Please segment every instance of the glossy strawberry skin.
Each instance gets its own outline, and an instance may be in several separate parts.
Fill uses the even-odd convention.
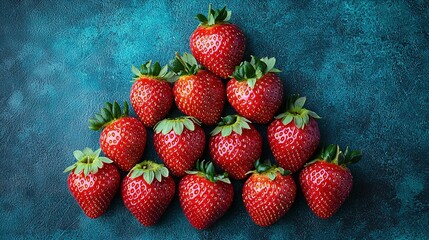
[[[255,174],[251,175],[244,185],[242,195],[244,204],[254,223],[263,227],[271,225],[277,221],[289,210],[295,199],[296,195],[296,185],[291,175],[283,176],[278,173],[274,180],[270,180],[268,176],[261,174]]]
[[[243,58],[245,49],[245,37],[240,28],[233,24],[225,23],[209,26],[211,27],[200,26],[194,31],[190,38],[190,49],[196,60],[206,67],[210,71],[223,78],[229,78],[232,74],[236,66],[239,65]]]
[[[322,161],[318,161],[304,168],[301,172],[299,177],[301,188],[311,210],[319,217],[323,219],[329,218],[338,210],[350,193],[352,186],[353,179],[349,169],[335,164]]]
[[[247,172],[252,170],[254,162],[261,156],[262,150],[262,139],[259,133],[252,124],[249,123],[250,129],[242,129],[242,134],[240,135],[233,131],[228,137],[223,137],[220,133],[210,138],[209,143],[210,155],[214,163],[230,174],[228,175],[235,179],[244,179]]]
[[[102,168],[99,169],[97,173],[90,173],[85,177],[83,170],[80,174],[70,173],[68,177],[68,186],[71,193],[87,216],[91,218],[96,218],[102,215],[107,209],[118,189],[120,184],[120,175],[118,170],[113,164],[104,164]]]
[[[100,145],[102,150],[108,158],[114,161],[117,166],[124,171],[128,171],[138,163],[143,154],[146,143],[146,129],[140,121],[132,117],[124,117],[112,122],[104,128],[100,136]]]
[[[147,127],[153,127],[156,123],[164,118],[167,114],[171,108],[173,103],[173,94],[171,85],[168,82],[148,77],[142,77],[137,80],[133,83],[130,93],[130,101],[134,110],[141,120],[143,124]]]
[[[127,175],[122,182],[122,197],[125,205],[143,226],[151,226],[156,224],[171,202],[173,198],[175,190],[175,183],[171,176],[167,177],[168,178],[163,177],[161,182],[154,180],[150,185],[145,181],[143,175],[133,179]]]
[[[195,117],[204,124],[209,125],[214,125],[219,121],[225,101],[225,88],[220,78],[213,74],[205,70],[199,70],[196,75],[188,75],[180,77],[176,82],[173,88],[173,92],[176,104],[180,111],[181,111],[187,115]]]
[[[178,135],[172,130],[164,136],[162,133],[155,133],[154,138],[154,146],[158,155],[164,162],[167,168],[171,171],[173,175],[180,177],[184,176],[186,170],[190,170],[195,166],[195,161],[201,157],[204,151],[206,140],[204,130],[196,124],[194,124],[194,132],[184,127],[182,134]]]
[[[281,119],[274,120],[268,127],[268,139],[271,150],[279,166],[292,172],[295,172],[302,168],[305,163],[314,153],[319,145],[320,137],[320,132],[317,123],[314,118],[310,118],[310,122],[302,129],[297,127],[293,121],[285,125],[283,124]]]
[[[232,185],[219,181],[215,183],[208,180],[205,177],[196,175],[187,175],[180,180],[179,187],[179,200],[184,213],[191,225],[200,230],[205,229],[222,217],[229,208],[233,200],[234,193]]]
[[[227,85],[227,98],[232,107],[241,115],[256,123],[265,124],[271,120],[279,108],[282,101],[283,93],[283,85],[281,80],[276,73],[266,73],[264,76],[257,80],[253,89],[248,85],[246,81],[238,81],[234,78],[229,81]]]

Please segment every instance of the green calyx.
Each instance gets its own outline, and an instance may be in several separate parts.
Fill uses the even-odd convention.
[[[361,151],[357,150],[350,150],[348,145],[344,151],[341,151],[339,145],[331,144],[326,148],[323,148],[318,158],[306,164],[305,167],[314,163],[318,161],[324,161],[330,163],[331,163],[345,167],[349,164],[353,164],[359,161],[362,157]]]
[[[275,180],[276,176],[277,178],[277,173],[279,173],[284,176],[287,175],[291,174],[291,172],[275,165],[272,165],[270,161],[268,160],[267,160],[263,163],[262,163],[259,158],[254,164],[255,170],[247,172],[246,174],[249,174],[256,173],[268,176],[270,180]]]
[[[226,10],[226,6],[221,9],[213,10],[211,4],[209,4],[209,9],[207,17],[202,14],[197,14],[196,17],[200,22],[200,25],[207,27],[215,25],[216,24],[229,22],[231,15],[232,12],[227,9]]]
[[[151,60],[141,65],[139,69],[133,65],[132,66],[131,70],[134,74],[133,78],[133,82],[143,77],[148,77],[153,78],[164,81],[173,82],[175,81],[175,74],[172,72],[170,72],[167,65],[161,68],[161,66],[158,61],[157,63],[156,61],[153,65]]]
[[[306,97],[299,97],[299,95],[293,95],[289,98],[288,105],[288,110],[285,112],[275,117],[277,119],[282,119],[282,123],[285,125],[289,124],[293,120],[295,124],[298,128],[304,129],[305,127],[309,122],[311,117],[316,119],[320,119],[320,116],[316,113],[305,108],[302,107],[304,106],[306,99]]]
[[[162,177],[167,177],[169,176],[169,172],[167,168],[162,164],[159,164],[149,160],[145,160],[145,161],[135,165],[130,171],[128,174],[129,177],[133,178],[133,179],[138,177],[143,176],[144,180],[149,184],[151,184],[155,178],[158,182],[162,182]]]
[[[171,70],[172,71],[178,76],[195,75],[201,68],[201,67],[196,60],[193,55],[188,53],[184,53],[181,57],[178,52],[175,53],[176,57],[172,60],[170,62],[169,66]]]
[[[170,118],[159,121],[154,127],[155,132],[157,133],[161,133],[164,135],[168,134],[172,129],[177,135],[181,135],[184,129],[185,128],[186,128],[191,131],[195,131],[195,124],[201,125],[200,121],[193,117],[187,116],[183,116],[181,117],[170,119]]]
[[[196,165],[196,170],[192,171],[184,171],[188,174],[193,174],[204,177],[210,181],[213,182],[221,181],[226,183],[231,184],[231,183],[228,177],[228,175],[225,171],[223,174],[216,174],[214,166],[212,162],[205,162],[205,160],[201,161],[197,160]]]
[[[76,149],[73,153],[73,154],[77,161],[76,163],[68,167],[63,171],[65,172],[69,172],[73,170],[75,174],[79,174],[83,171],[84,175],[87,176],[91,173],[95,174],[95,173],[99,172],[97,171],[102,168],[104,163],[109,163],[107,164],[113,163],[113,161],[106,157],[100,157],[101,149],[96,150],[95,153],[92,149],[88,148],[83,149],[83,151],[77,150]]]
[[[99,130],[108,125],[113,121],[121,118],[124,117],[128,116],[129,110],[128,104],[125,100],[123,106],[123,110],[115,100],[113,104],[108,102],[105,103],[105,107],[101,108],[101,112],[94,115],[96,116],[90,119],[89,120],[89,128],[96,131]]]
[[[229,115],[225,117],[222,117],[216,128],[210,133],[213,137],[214,136],[220,133],[221,133],[223,137],[226,137],[230,135],[233,131],[240,135],[242,134],[242,130],[245,129],[250,129],[250,127],[248,123],[251,123],[251,121],[241,116],[237,115]]]
[[[276,60],[275,58],[269,58],[265,57],[260,59],[254,56],[251,56],[251,61],[249,62],[245,61],[241,62],[239,66],[236,66],[232,76],[234,78],[238,81],[246,81],[249,86],[253,89],[255,85],[257,80],[261,78],[266,74],[270,72],[277,73],[281,72],[278,68],[274,68]]]

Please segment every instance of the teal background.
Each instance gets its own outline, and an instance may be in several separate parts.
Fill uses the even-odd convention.
[[[103,217],[91,220],[83,214],[68,190],[63,169],[73,163],[72,151],[86,147],[98,148],[99,133],[88,130],[87,121],[106,101],[128,100],[132,74],[130,68],[151,59],[167,63],[178,52],[189,51],[189,37],[199,22],[192,17],[199,12],[207,13],[208,1],[54,1],[2,1],[0,7],[0,125],[1,152],[0,169],[0,239],[87,239],[94,238],[107,239],[332,239],[349,238],[382,239],[429,239],[429,169],[427,153],[429,149],[429,5],[428,1],[269,1],[257,3],[252,1],[212,1],[215,7],[228,6],[233,12],[231,21],[241,27],[247,37],[246,59],[251,55],[276,57],[286,94],[297,93],[308,97],[307,106],[323,117],[319,122],[323,141],[362,150],[364,157],[359,163],[350,167],[354,177],[354,185],[351,194],[337,214],[329,220],[320,220],[309,210],[300,191],[290,211],[275,225],[265,228],[254,226],[245,210],[241,198],[242,181],[234,181],[236,195],[232,207],[222,219],[205,231],[196,230],[186,221],[176,196],[158,225],[146,228],[140,225],[125,208],[119,193]],[[153,150],[151,129],[144,158],[160,161]],[[265,143],[263,158],[273,157]],[[266,126],[257,126],[266,139]],[[225,107],[225,114],[234,113],[230,107]],[[175,108],[171,115],[180,115]]]

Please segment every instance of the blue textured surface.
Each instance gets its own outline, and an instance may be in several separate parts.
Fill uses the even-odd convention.
[[[192,1],[135,1],[131,4],[126,1],[2,1],[0,8],[0,82],[1,86],[0,139],[0,239],[58,238],[193,239],[225,239],[344,238],[429,238],[429,169],[427,155],[429,148],[429,3],[425,1],[341,1],[329,3],[322,1],[276,1],[258,3],[244,1],[227,3],[233,11],[232,21],[243,29],[248,39],[247,55],[272,56],[277,58],[286,93],[299,93],[308,97],[308,106],[324,118],[319,122],[323,141],[362,149],[364,156],[361,162],[351,167],[355,183],[350,196],[337,214],[329,220],[320,220],[311,213],[300,192],[290,211],[275,225],[265,228],[255,226],[246,213],[240,197],[243,182],[234,182],[236,197],[230,211],[208,230],[198,231],[192,228],[183,215],[177,196],[157,226],[146,228],[140,225],[125,208],[118,194],[106,214],[94,221],[86,217],[68,191],[63,169],[73,162],[72,151],[86,147],[98,148],[99,133],[87,130],[87,120],[106,101],[128,99],[131,75],[130,66],[140,64],[151,58],[166,63],[176,51],[189,51],[188,39],[198,22],[192,18],[197,13],[206,11],[209,2],[197,4]],[[158,160],[150,137],[144,157]],[[265,146],[263,157],[270,157],[269,147]],[[223,2],[213,1],[215,7],[223,6]],[[265,134],[267,126],[259,126],[260,131]],[[232,113],[228,107],[224,113]]]

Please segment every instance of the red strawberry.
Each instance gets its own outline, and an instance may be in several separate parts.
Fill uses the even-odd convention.
[[[146,142],[146,130],[142,123],[137,119],[132,117],[128,117],[128,106],[127,102],[124,102],[124,110],[123,113],[118,103],[115,101],[113,105],[110,103],[106,103],[106,107],[101,109],[101,113],[94,116],[96,117],[89,120],[90,125],[89,128],[93,130],[99,130],[103,128],[100,138],[100,143],[102,151],[106,154],[107,157],[114,161],[117,166],[124,171],[128,171],[139,162],[143,154]]]
[[[183,177],[186,170],[191,170],[195,163],[195,161],[201,157],[204,151],[205,145],[205,134],[203,129],[199,125],[198,120],[192,117],[180,117],[178,118],[161,120],[155,127],[154,142],[155,149],[158,155],[175,176]]]
[[[259,159],[255,164],[255,169],[253,173],[245,183],[243,187],[243,191],[242,195],[245,206],[254,223],[263,227],[271,225],[277,221],[289,210],[295,199],[296,193],[296,185],[289,171],[285,171],[283,168],[272,166],[269,162],[266,164],[259,163]]]
[[[319,217],[325,219],[330,217],[338,210],[350,193],[352,186],[352,176],[350,170],[345,166],[348,164],[355,163],[360,160],[362,156],[360,151],[350,151],[348,146],[344,152],[341,152],[338,145],[330,145],[324,152],[323,150],[320,157],[307,164],[301,172],[299,178],[301,187],[308,204],[313,212]]]
[[[218,125],[211,133],[212,136],[209,142],[210,155],[213,160],[213,162],[227,172],[232,178],[239,179],[243,179],[246,177],[246,173],[253,168],[253,163],[260,157],[262,150],[262,139],[259,133],[251,123],[245,118],[238,115],[228,115],[230,116],[223,117],[221,122]]]
[[[242,62],[235,70],[233,74],[233,78],[227,83],[227,97],[229,102],[236,111],[241,115],[256,123],[265,124],[269,122],[279,108],[282,101],[283,93],[283,85],[281,80],[276,73],[280,72],[278,69],[274,68],[275,62],[275,58],[265,58],[259,59],[253,56],[252,57],[250,63],[246,61]]]
[[[93,152],[90,148],[86,148],[82,151],[77,150],[73,152],[74,156],[78,161],[64,170],[65,173],[71,171],[68,177],[68,186],[71,193],[87,216],[91,218],[96,218],[102,215],[107,209],[110,203],[117,191],[120,183],[120,176],[119,172],[115,166],[111,164],[113,161],[105,157],[100,157],[101,148]]]
[[[225,88],[220,78],[208,71],[199,69],[200,67],[193,56],[186,53],[181,58],[176,52],[176,57],[170,64],[171,69],[179,75],[178,79],[175,83],[173,90],[176,104],[179,109],[180,110],[187,115],[195,117],[203,123],[209,125],[214,125],[219,121],[225,101]]]
[[[138,220],[142,225],[147,226],[155,225],[171,202],[175,191],[175,184],[167,169],[162,164],[158,164],[147,160],[135,165],[124,179],[122,183],[122,197],[125,205],[129,210]]]
[[[201,22],[200,24],[193,33],[190,38],[190,45],[191,51],[195,58],[210,71],[223,78],[229,78],[232,74],[235,68],[243,59],[245,48],[245,36],[239,27],[228,22],[231,16],[231,11],[227,11],[226,7],[218,10],[212,10],[211,3],[210,5],[207,19],[203,14],[197,14],[197,19]]]
[[[200,164],[197,160],[196,171],[187,172],[190,174],[182,178],[179,184],[179,200],[184,213],[191,225],[200,230],[208,227],[222,217],[229,208],[232,202],[234,193],[233,188],[226,174],[220,175],[215,175],[214,167],[212,163],[205,164],[203,160]]]
[[[268,127],[268,139],[271,150],[279,166],[290,171],[295,172],[302,168],[305,163],[315,152],[318,146],[320,138],[320,134],[317,122],[314,120],[320,118],[316,113],[304,108],[303,108],[306,98],[304,97],[292,96],[289,103],[289,108],[286,112],[279,115],[276,118]]]
[[[132,67],[132,71],[135,75],[133,78],[134,82],[130,92],[130,101],[133,108],[143,123],[146,127],[152,127],[166,116],[173,104],[173,96],[172,87],[168,81],[173,76],[173,72],[168,72],[168,66],[164,66],[161,70],[160,64],[156,61],[152,66],[150,61],[143,65],[142,64],[140,70],[133,66]]]

